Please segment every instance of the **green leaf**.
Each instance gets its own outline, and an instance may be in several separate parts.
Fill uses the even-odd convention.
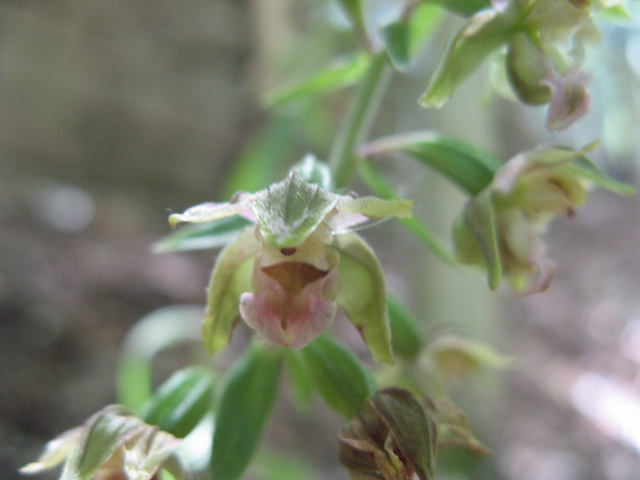
[[[366,243],[354,232],[335,236],[333,246],[341,253],[339,269],[340,281],[342,286],[339,290],[336,301],[345,312],[350,322],[358,329],[376,361],[387,364],[393,364],[393,357],[387,313],[386,298],[386,291],[383,271],[374,253]]]
[[[264,480],[317,480],[319,477],[314,466],[303,458],[299,458],[290,451],[283,452],[275,451],[272,449],[261,449],[257,455],[250,469],[250,473],[255,473],[255,477]]]
[[[423,3],[416,6],[408,18],[402,18],[387,25],[381,29],[381,37],[388,55],[395,68],[400,71],[403,71],[409,67],[414,56],[420,49],[433,32],[441,17],[442,9],[432,4]]]
[[[388,311],[390,322],[393,349],[395,353],[401,357],[411,360],[416,358],[422,350],[423,343],[418,330],[417,322],[409,309],[399,300],[393,296],[388,296]]]
[[[600,170],[592,161],[582,154],[568,167],[577,174],[594,182],[603,188],[616,193],[626,195],[631,195],[635,193],[636,189],[630,185],[624,184],[613,179]]]
[[[280,365],[280,352],[256,343],[245,354],[241,361],[231,371],[228,382],[222,394],[216,415],[211,460],[211,477],[218,480],[236,480],[241,476],[251,460],[259,443],[264,427],[273,407],[277,394]]]
[[[457,266],[457,262],[452,253],[423,222],[415,218],[398,219],[401,224],[415,235],[421,240],[443,261],[453,266]],[[379,196],[388,199],[397,199],[395,192],[392,188],[375,169],[371,162],[362,161],[359,165],[359,173],[361,178],[374,193]]]
[[[381,34],[385,47],[390,59],[397,70],[402,71],[406,70],[410,63],[410,24],[405,20],[399,20],[386,25],[381,30]]]
[[[491,53],[509,40],[512,28],[504,23],[502,16],[496,15],[494,10],[482,10],[474,15],[449,42],[438,67],[426,91],[418,102],[423,106],[430,108],[439,108],[447,102],[457,87],[474,72]]]
[[[214,383],[212,375],[208,369],[201,367],[189,367],[175,373],[165,382],[145,405],[141,412],[141,416],[146,423],[159,426],[161,430],[168,432],[177,437],[182,438],[188,435],[210,409]]]
[[[274,108],[290,102],[331,93],[340,89],[354,85],[361,79],[368,68],[371,58],[369,54],[358,54],[345,59],[341,59],[315,75],[298,83],[278,88],[268,92],[264,95],[263,102],[266,108]]]
[[[124,341],[117,378],[118,401],[124,405],[137,412],[151,396],[151,368],[155,356],[164,350],[180,343],[189,342],[200,345],[201,337],[202,307],[195,305],[174,305],[157,310],[140,319],[129,331]]]
[[[496,171],[501,167],[501,163],[497,157],[466,142],[430,131],[425,131],[382,138],[362,147],[361,154],[367,157],[375,157],[396,152],[402,152],[408,154],[444,175],[470,195],[476,195],[486,188],[491,182]]]
[[[363,406],[365,401],[373,392],[371,380],[365,368],[359,360],[353,353],[337,340],[327,335],[322,335],[301,351],[308,367],[310,376],[313,380],[315,386],[328,405],[336,412],[348,419],[355,417]]]
[[[367,37],[366,25],[362,0],[337,0],[342,7],[344,12],[350,20],[357,35],[362,39],[366,39]]]
[[[223,218],[202,224],[187,225],[161,239],[153,244],[152,249],[154,253],[169,253],[173,252],[216,248],[224,246],[231,242],[239,233],[243,229],[252,223],[241,216],[235,216],[230,218]]]
[[[290,383],[294,391],[294,398],[297,408],[302,411],[309,411],[313,397],[314,389],[314,380],[309,374],[304,357],[300,350],[286,349],[286,364],[289,377]]]
[[[430,0],[441,5],[446,9],[464,16],[471,16],[479,11],[487,8],[491,8],[491,0]]]
[[[234,241],[221,251],[216,261],[209,284],[206,310],[202,330],[202,334],[205,345],[211,354],[217,353],[226,347],[230,340],[232,331],[239,314],[239,300],[242,293],[252,291],[251,282],[251,274],[256,255],[261,247],[255,236],[254,228],[248,227]]]
[[[299,246],[315,230],[335,206],[339,197],[315,185],[306,182],[295,172],[291,172],[286,179],[256,194],[254,209],[256,216],[266,243],[275,248],[286,248]]]

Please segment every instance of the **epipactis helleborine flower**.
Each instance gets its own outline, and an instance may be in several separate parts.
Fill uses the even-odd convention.
[[[21,468],[22,474],[35,474],[54,468],[63,462],[64,466],[60,480],[146,480],[157,479],[160,467],[166,469],[177,479],[185,478],[187,474],[174,452],[180,443],[179,439],[155,426],[148,425],[125,408],[119,405],[110,405],[91,417],[81,426],[64,432],[46,444],[44,451],[38,460]]]
[[[271,343],[301,349],[331,326],[339,304],[349,319],[359,330],[376,360],[385,363],[392,363],[389,328],[386,313],[386,295],[382,270],[374,254],[362,239],[351,230],[372,218],[411,217],[413,202],[336,194],[317,184],[309,183],[293,170],[286,179],[254,194],[239,192],[227,203],[206,203],[189,208],[184,213],[171,215],[170,222],[173,226],[181,222],[207,222],[234,215],[240,215],[258,224],[247,228],[220,253],[213,271],[208,292],[208,302],[203,328],[205,344],[211,353],[216,353],[227,345],[239,313],[246,323]]]
[[[589,184],[595,182],[610,190],[625,194],[632,193],[632,189],[610,179],[600,172],[584,155],[596,146],[592,144],[577,151],[559,147],[542,148],[522,153],[508,161],[497,173],[489,186],[466,204],[464,211],[454,224],[454,239],[457,256],[462,263],[482,265],[487,268],[490,287],[496,289],[503,275],[507,277],[515,290],[524,294],[540,292],[546,289],[554,276],[554,265],[545,255],[544,245],[539,235],[546,227],[551,218],[561,215],[574,216],[576,208],[587,201]]]

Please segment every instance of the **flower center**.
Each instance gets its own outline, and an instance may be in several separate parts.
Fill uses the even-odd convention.
[[[297,296],[308,285],[326,276],[328,272],[317,268],[307,263],[299,262],[285,262],[262,268],[263,272],[278,282],[286,293],[292,297]]]

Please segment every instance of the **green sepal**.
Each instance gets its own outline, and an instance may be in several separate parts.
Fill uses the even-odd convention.
[[[471,195],[476,195],[486,188],[491,182],[495,173],[501,166],[500,160],[495,156],[466,142],[431,131],[422,131],[413,133],[381,138],[362,147],[361,154],[368,157],[375,157],[396,152],[402,152],[435,169],[465,191]]]
[[[500,250],[498,228],[491,190],[487,190],[482,193],[468,202],[464,211],[464,220],[470,229],[481,248],[488,272],[488,284],[492,290],[496,290],[502,277],[502,262]]]
[[[303,159],[292,167],[292,171],[294,171],[300,176],[302,180],[310,184],[317,185],[324,190],[331,192],[334,190],[334,184],[331,170],[328,164],[319,160],[314,154],[307,154]]]
[[[252,223],[248,219],[238,216],[227,218],[223,218],[210,222],[185,226],[168,235],[153,244],[152,249],[153,253],[169,253],[174,252],[217,248],[225,246],[233,240],[239,233],[243,229]]]
[[[417,322],[412,313],[400,300],[390,294],[387,299],[393,349],[395,354],[403,358],[410,360],[415,359],[420,353],[423,347],[423,343],[418,330]]]
[[[594,182],[601,187],[613,192],[624,195],[632,195],[637,191],[634,187],[617,181],[608,176],[593,163],[590,159],[583,155],[574,160],[572,164],[568,168],[580,176]]]
[[[475,71],[490,54],[508,41],[512,32],[512,27],[506,24],[502,16],[496,14],[494,10],[487,9],[479,12],[469,19],[455,37],[451,39],[446,48],[439,65],[427,89],[418,102],[423,106],[430,108],[440,108],[448,101],[457,87]]]
[[[364,75],[368,68],[371,61],[370,54],[351,55],[348,59],[340,59],[320,72],[306,79],[294,84],[284,86],[267,92],[263,98],[263,103],[266,108],[277,107],[295,101],[328,94],[343,88],[356,84]]]
[[[315,340],[301,351],[314,385],[327,404],[335,411],[347,419],[355,417],[362,408],[366,399],[373,393],[372,379],[365,368],[356,356],[347,348],[337,340],[327,335],[322,335]]]
[[[355,232],[336,236],[332,245],[341,254],[339,269],[340,282],[349,288],[340,288],[336,300],[345,312],[349,320],[359,331],[376,361],[390,365],[394,363],[387,315],[386,296],[386,291],[383,272],[380,264],[370,247]]]
[[[147,424],[159,426],[161,430],[168,432],[177,437],[182,438],[189,434],[205,415],[209,412],[211,404],[214,384],[214,380],[210,371],[203,367],[189,367],[174,373],[166,382],[164,382],[141,410],[141,417]]]
[[[228,381],[221,395],[216,414],[211,459],[211,477],[217,480],[235,480],[240,478],[253,457],[260,440],[264,427],[271,412],[277,395],[281,362],[281,351],[268,347],[261,343],[254,343],[230,372]]]
[[[266,243],[275,248],[286,248],[299,246],[313,232],[335,206],[339,197],[323,189],[316,185],[305,182],[297,172],[290,172],[289,176],[284,180],[271,186],[255,195],[255,201],[254,210]]]
[[[443,261],[453,266],[457,266],[457,261],[449,248],[444,245],[430,229],[428,226],[416,218],[400,218],[399,222],[422,241]],[[361,178],[372,191],[377,195],[386,199],[396,199],[398,198],[394,190],[377,171],[371,162],[367,161],[363,161],[359,163],[359,173]]]
[[[243,293],[252,291],[251,282],[251,275],[256,255],[260,249],[260,245],[255,236],[255,227],[247,227],[234,241],[221,251],[215,264],[208,287],[207,304],[202,332],[205,345],[211,354],[217,353],[228,345],[231,337],[232,330],[239,315],[239,297]]]

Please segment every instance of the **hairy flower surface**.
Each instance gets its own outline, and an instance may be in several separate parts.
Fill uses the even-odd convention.
[[[349,231],[372,218],[411,217],[412,202],[402,200],[384,200],[373,197],[358,197],[333,193],[319,185],[305,181],[295,170],[286,179],[254,194],[237,193],[230,203],[206,203],[188,209],[182,214],[171,215],[170,222],[173,226],[181,222],[206,222],[234,215],[240,215],[258,224],[247,228],[220,253],[213,271],[208,294],[208,303],[203,329],[205,344],[212,353],[218,352],[228,344],[238,313],[244,321],[270,343],[301,349],[331,326],[339,305],[362,334],[374,357],[381,362],[392,363],[383,275],[379,263],[371,250],[360,237]]]
[[[179,439],[168,433],[145,423],[123,407],[118,405],[111,405],[92,416],[81,426],[65,432],[49,442],[38,460],[23,467],[20,471],[26,474],[36,474],[55,467],[64,462],[61,480],[148,480],[158,478],[157,474],[160,468],[167,468],[176,479],[184,478],[185,474],[179,463],[172,455],[180,443]]]

